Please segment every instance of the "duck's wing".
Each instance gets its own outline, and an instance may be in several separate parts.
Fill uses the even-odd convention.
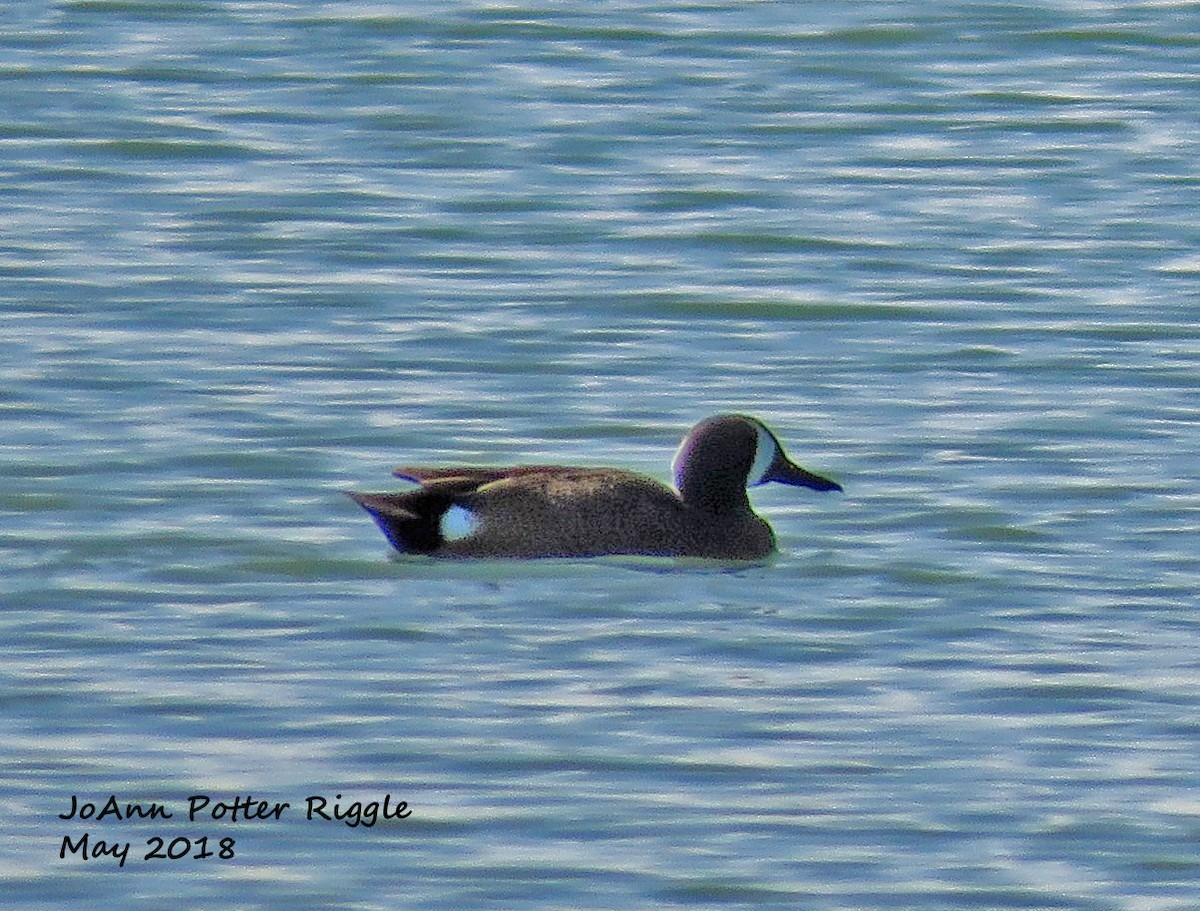
[[[454,507],[463,507],[458,516],[470,527],[482,522],[493,497],[490,493],[498,488],[499,518],[495,523],[502,535],[506,533],[509,496],[515,489],[518,503],[532,504],[537,508],[546,508],[545,491],[551,478],[567,483],[579,470],[561,466],[532,466],[489,468],[434,467],[408,466],[395,469],[394,475],[418,483],[419,487],[397,492],[350,492],[349,496],[370,514],[396,549],[402,552],[430,553],[442,548],[447,542],[467,535],[443,525],[446,515]]]
[[[432,482],[453,481],[469,484],[473,488],[510,478],[518,478],[534,474],[556,474],[569,473],[576,470],[566,466],[542,465],[527,466],[487,467],[482,468],[464,467],[439,467],[405,466],[395,468],[392,473],[395,476],[427,486]]]
[[[365,508],[373,512],[379,512],[400,519],[415,518],[451,504],[457,496],[473,492],[481,486],[479,479],[453,476],[445,478],[431,479],[422,484],[420,488],[396,492],[371,493],[352,491],[348,495]]]

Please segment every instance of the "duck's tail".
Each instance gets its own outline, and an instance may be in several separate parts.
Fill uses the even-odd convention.
[[[443,543],[440,526],[441,518],[452,503],[447,497],[431,497],[423,491],[410,491],[402,493],[371,493],[347,492],[349,496],[370,514],[393,547],[401,553],[432,553]]]

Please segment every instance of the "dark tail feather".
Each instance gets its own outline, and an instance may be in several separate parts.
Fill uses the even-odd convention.
[[[436,549],[442,542],[439,527],[440,517],[449,506],[449,500],[421,495],[420,491],[397,494],[377,494],[349,492],[349,496],[370,514],[393,547],[402,553],[427,553]]]

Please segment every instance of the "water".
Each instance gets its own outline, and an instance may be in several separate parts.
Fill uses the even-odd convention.
[[[1200,892],[1200,624],[1196,618],[1200,343],[1198,8],[1188,3],[439,4],[15,3],[0,27],[0,200],[1,638],[3,907],[426,908],[1192,909]],[[769,564],[738,569],[616,560],[448,565],[390,558],[382,537],[341,491],[386,486],[393,463],[555,461],[621,465],[664,477],[679,436],[699,417],[726,408],[762,415],[801,463],[845,483],[845,496],[765,488],[754,495],[782,543]],[[304,817],[309,796],[361,808],[388,795],[411,814],[361,826]],[[276,819],[186,818],[191,796],[291,803]],[[60,820],[74,797],[102,804],[109,797],[173,811],[171,819]],[[60,851],[83,834],[132,847],[125,863]],[[145,860],[151,837],[187,856]]]

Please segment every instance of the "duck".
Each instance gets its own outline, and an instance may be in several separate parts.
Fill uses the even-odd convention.
[[[440,557],[489,558],[588,557],[631,555],[754,561],[768,556],[777,548],[773,528],[752,510],[747,490],[771,482],[820,491],[842,491],[841,484],[799,466],[789,459],[774,433],[756,417],[733,413],[713,415],[699,422],[685,435],[672,463],[675,490],[648,476],[617,468],[534,465],[503,467],[399,467],[392,474],[418,485],[415,489],[377,493],[350,491],[349,496],[371,515],[396,552]]]

